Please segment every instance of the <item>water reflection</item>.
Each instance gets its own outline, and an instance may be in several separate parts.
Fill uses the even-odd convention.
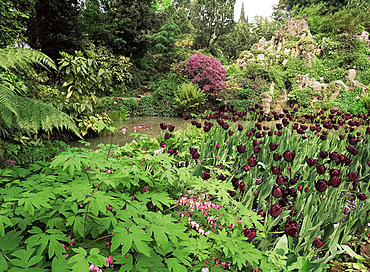
[[[164,123],[176,126],[174,131],[177,131],[179,129],[186,128],[186,126],[191,125],[190,121],[186,121],[182,118],[170,117],[146,116],[141,116],[137,117],[131,117],[127,120],[121,121],[113,125],[117,127],[117,131],[113,136],[113,143],[119,146],[122,146],[134,140],[135,136],[130,134],[137,132],[136,133],[144,134],[150,137],[156,138],[161,135],[160,123]],[[102,137],[88,138],[84,140],[88,142],[92,145],[89,148],[95,149],[100,143],[107,144],[111,143],[110,134]],[[78,147],[83,146],[80,142],[71,142],[70,146],[74,147]]]

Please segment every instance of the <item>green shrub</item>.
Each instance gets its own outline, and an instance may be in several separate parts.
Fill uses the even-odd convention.
[[[245,88],[247,89],[243,89],[239,90],[238,95],[243,99],[248,99],[252,90],[249,88]]]
[[[153,116],[157,115],[154,105],[154,100],[152,95],[148,96],[145,96],[140,99],[139,104],[139,109],[140,115],[149,116]]]
[[[312,90],[309,88],[303,89],[299,89],[296,87],[294,87],[288,94],[288,100],[294,104],[298,104],[300,108],[301,107],[306,108],[310,106],[311,102],[311,94]]]
[[[361,113],[365,114],[367,113],[367,109],[365,107],[364,101],[361,97],[362,88],[358,88],[352,91],[341,90],[340,92],[340,96],[335,100],[337,101],[340,108],[344,113],[351,113],[355,115],[357,115]]]
[[[357,75],[356,76],[356,80],[357,80],[364,84],[369,86],[370,84],[370,69],[363,71],[358,71]],[[370,65],[369,66],[370,68]]]
[[[236,111],[242,111],[240,112],[248,111],[248,107],[253,107],[255,105],[251,100],[247,99],[243,99],[241,100],[234,100],[228,101],[229,106],[230,105],[234,105]]]

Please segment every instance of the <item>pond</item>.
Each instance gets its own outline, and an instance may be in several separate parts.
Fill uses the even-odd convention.
[[[186,121],[182,118],[172,117],[146,116],[141,116],[137,117],[131,117],[127,120],[123,120],[118,122],[118,124],[114,124],[113,126],[117,127],[117,132],[113,136],[113,143],[119,146],[122,146],[134,140],[135,136],[130,134],[137,133],[144,134],[150,137],[156,138],[161,135],[160,123],[164,123],[176,126],[175,127],[175,132],[179,129],[185,128],[186,126],[191,125],[191,120]],[[108,135],[100,137],[87,138],[84,140],[92,145],[89,148],[95,149],[100,143],[107,144],[111,142],[109,133]],[[76,147],[80,147],[85,146],[79,142],[71,142],[69,146]]]

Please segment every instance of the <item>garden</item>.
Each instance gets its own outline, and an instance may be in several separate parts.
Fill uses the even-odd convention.
[[[242,10],[239,21],[234,21],[234,0],[155,1],[66,1],[59,3],[42,0],[18,0],[0,4],[0,13],[5,19],[0,24],[4,31],[0,37],[0,272],[43,271],[73,272],[148,271],[370,271],[370,93],[370,6],[363,1],[348,1],[334,4],[330,1],[279,1],[271,18],[255,17],[251,23]]]

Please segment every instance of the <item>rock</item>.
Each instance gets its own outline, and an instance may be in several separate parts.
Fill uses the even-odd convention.
[[[357,71],[354,69],[349,69],[347,73],[346,74],[346,79],[351,82],[352,80],[353,82],[356,76]]]
[[[266,59],[265,55],[263,54],[258,54],[257,56],[257,60],[261,61],[265,61]]]
[[[267,114],[271,111],[271,106],[272,100],[273,102],[272,96],[274,92],[275,83],[273,82],[272,82],[269,88],[269,91],[264,93],[262,93],[262,104],[263,108]]]
[[[369,33],[365,31],[364,30],[361,34],[357,35],[357,39],[358,39],[365,42],[367,47],[370,47],[370,44]]]
[[[251,61],[265,61],[264,65],[272,65],[275,63],[271,61],[266,61],[269,59],[266,55],[272,52],[279,53],[276,57],[276,64],[282,63],[285,67],[289,57],[295,58],[299,55],[301,55],[307,59],[309,67],[312,67],[312,59],[317,54],[321,54],[322,50],[315,45],[309,27],[306,16],[301,18],[290,18],[287,23],[281,27],[279,31],[274,34],[270,41],[268,41],[263,37],[251,48],[255,50],[263,51],[266,53],[259,53],[258,56],[249,57],[247,54],[237,60],[237,65],[242,68],[245,69]],[[292,46],[286,47],[287,42],[298,41],[296,47]],[[279,61],[279,59],[284,58]]]
[[[331,96],[330,99],[333,100],[340,96],[340,92],[344,87],[347,92],[349,89],[349,87],[342,82],[343,81],[338,80],[334,82],[334,87],[335,85],[334,91]]]

